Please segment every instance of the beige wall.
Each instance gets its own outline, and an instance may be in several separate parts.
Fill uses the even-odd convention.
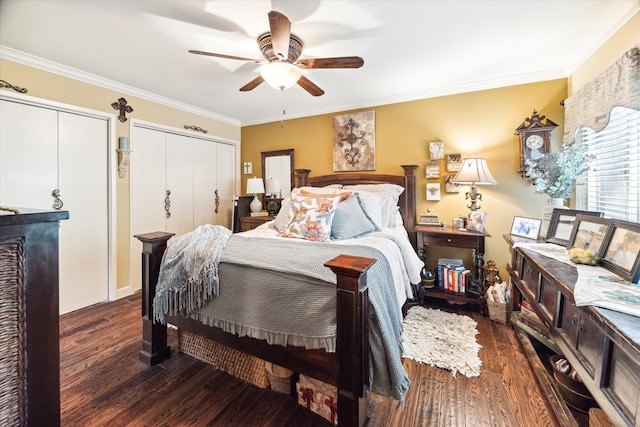
[[[128,117],[182,129],[185,124],[196,125],[208,130],[208,135],[240,141],[240,127],[209,118],[200,116],[133,96],[51,73],[10,61],[0,59],[0,67],[2,79],[18,86],[29,89],[26,95],[113,114],[118,113],[110,105],[123,96],[134,110]],[[129,284],[129,173],[123,178],[116,178],[117,227],[116,248],[117,257],[116,276],[117,289],[123,288]],[[129,136],[130,121],[123,123],[116,120],[116,137]]]

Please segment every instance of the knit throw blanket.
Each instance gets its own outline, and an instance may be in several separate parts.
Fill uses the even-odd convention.
[[[174,238],[164,253],[154,299],[154,320],[165,323],[165,316],[190,313],[205,305],[212,297],[219,295],[218,265],[221,254],[227,241],[233,232],[222,226],[207,224],[198,227],[193,231]]]

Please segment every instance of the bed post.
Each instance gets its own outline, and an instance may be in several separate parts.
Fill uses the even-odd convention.
[[[338,396],[338,421],[341,426],[363,426],[366,418],[367,401],[366,396],[369,386],[369,359],[368,355],[369,347],[368,312],[369,304],[367,278],[367,270],[377,260],[370,258],[357,257],[348,255],[340,255],[324,264],[337,275],[337,334],[336,353],[338,357],[338,376],[337,380]]]
[[[296,176],[297,182],[297,187],[302,187],[307,185],[307,181],[309,174],[312,171],[308,169],[295,169]]]
[[[170,348],[167,344],[167,324],[153,323],[153,302],[163,254],[167,247],[167,241],[175,234],[163,232],[155,232],[133,236],[143,243],[142,260],[142,316],[143,326],[142,349],[139,353],[139,359],[147,365],[152,366],[161,362],[170,356]]]
[[[416,165],[402,165],[405,175],[405,189],[403,202],[404,216],[403,220],[410,240],[414,248],[416,248],[416,233],[413,231],[416,225],[416,178],[415,171],[418,166]]]

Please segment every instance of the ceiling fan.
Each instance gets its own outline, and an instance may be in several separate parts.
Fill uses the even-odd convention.
[[[291,23],[286,16],[276,11],[272,11],[268,13],[270,28],[270,32],[263,33],[257,39],[258,45],[265,60],[261,60],[195,50],[189,50],[190,53],[229,59],[253,62],[257,64],[264,64],[260,70],[260,75],[244,86],[239,91],[249,91],[266,81],[272,86],[281,90],[285,90],[296,83],[313,96],[320,96],[325,93],[321,88],[302,75],[301,69],[326,68],[360,68],[364,63],[363,59],[357,56],[307,59],[299,59],[302,52],[303,46],[301,39],[290,32]]]

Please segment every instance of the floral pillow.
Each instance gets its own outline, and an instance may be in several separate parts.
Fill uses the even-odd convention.
[[[281,234],[284,237],[299,238],[314,241],[318,241],[322,242],[330,239],[333,215],[336,207],[340,199],[340,196],[330,197],[306,197],[295,195],[291,195],[291,207],[287,222]]]

